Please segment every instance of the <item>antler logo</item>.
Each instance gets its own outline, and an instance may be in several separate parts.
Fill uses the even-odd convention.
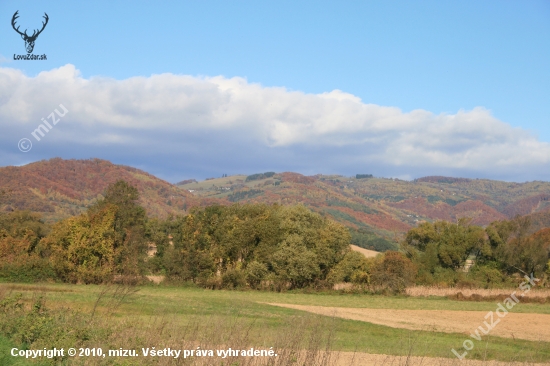
[[[24,32],[19,31],[19,25],[16,29],[16,19],[19,18],[18,11],[16,11],[12,18],[12,26],[15,31],[20,34],[22,38],[25,42],[25,46],[28,54],[32,53],[34,48],[35,42],[40,33],[41,33],[47,25],[49,18],[46,12],[44,16],[45,21],[43,24],[42,29],[38,30],[34,30],[33,34],[30,37],[27,33],[27,30]]]

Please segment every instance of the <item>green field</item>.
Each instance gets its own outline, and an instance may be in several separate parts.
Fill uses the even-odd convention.
[[[4,297],[18,293],[23,293],[23,302],[30,307],[39,296],[45,297],[45,306],[51,314],[65,314],[71,311],[79,316],[70,321],[67,316],[55,318],[65,326],[85,329],[89,334],[78,339],[79,345],[89,347],[120,348],[155,347],[169,346],[181,348],[185,345],[221,345],[237,347],[284,347],[288,339],[293,339],[292,344],[304,349],[315,346],[324,349],[395,355],[406,355],[452,357],[451,349],[460,347],[465,338],[464,334],[457,334],[399,329],[357,321],[326,317],[296,310],[270,306],[261,302],[345,307],[450,310],[472,310],[487,311],[494,310],[496,303],[455,301],[444,298],[393,297],[331,293],[283,293],[248,291],[214,291],[189,287],[145,286],[133,289],[125,296],[115,292],[118,288],[89,285],[66,285],[58,284],[36,285],[0,284],[0,289]],[[550,343],[491,337],[484,340],[484,349],[475,349],[467,356],[471,359],[487,359],[550,362]],[[514,312],[550,314],[550,304],[520,304],[513,308]],[[38,347],[61,347],[51,335],[49,339],[36,341],[28,346],[34,349]],[[0,341],[0,349],[5,353],[9,344],[17,344],[17,340],[2,337]]]

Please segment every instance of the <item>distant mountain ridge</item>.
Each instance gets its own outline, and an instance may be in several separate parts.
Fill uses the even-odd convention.
[[[423,221],[443,220],[454,221],[462,217],[471,217],[474,224],[486,225],[493,221],[513,218],[516,214],[537,216],[534,226],[550,225],[550,221],[545,213],[550,213],[550,182],[540,182],[514,183],[490,180],[432,176],[406,181],[388,178],[366,178],[369,174],[357,174],[361,178],[332,175],[303,176],[297,173],[285,172],[272,175],[264,179],[255,179],[263,173],[254,174],[250,176],[232,176],[179,185],[182,188],[191,191],[195,196],[214,198],[236,202],[258,202],[288,204],[302,203],[321,214],[325,214],[356,230],[365,230],[391,240]]]
[[[413,181],[371,177],[367,174],[358,175],[362,178],[328,175],[305,176],[294,172],[261,172],[251,175],[228,176],[200,181],[189,179],[174,185],[141,170],[99,159],[67,160],[56,158],[19,167],[0,167],[0,189],[9,192],[0,202],[0,210],[26,209],[41,213],[46,221],[56,221],[82,212],[99,198],[109,184],[122,179],[137,187],[141,196],[140,202],[150,216],[165,217],[171,214],[185,214],[191,207],[224,204],[257,202],[287,204],[302,204],[319,213],[330,217],[350,227],[356,244],[368,248],[383,250],[409,229],[424,221],[443,220],[454,221],[461,217],[471,217],[474,224],[486,225],[495,220],[509,219],[518,214],[533,216],[534,227],[550,226],[550,182],[513,183],[500,181],[433,176],[420,178]]]

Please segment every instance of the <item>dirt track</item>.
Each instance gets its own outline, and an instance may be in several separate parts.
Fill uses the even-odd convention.
[[[270,303],[272,305],[306,311],[317,314],[361,321],[398,328],[444,332],[449,333],[461,333],[469,335],[479,327],[487,328],[484,322],[491,324],[491,318],[485,319],[487,312],[483,311],[418,310],[377,309],[328,307]],[[550,342],[550,314],[508,313],[500,319],[493,311],[493,328],[489,334],[495,336],[522,339],[534,341],[543,341]],[[483,332],[478,330],[479,334],[483,336]]]
[[[340,352],[335,357],[333,365],[338,366],[381,366],[385,365],[392,366],[477,366],[548,366],[550,363],[531,363],[527,364],[523,362],[511,362],[491,361],[471,360],[467,358],[460,360],[457,358],[449,358],[410,356],[397,356],[377,354],[358,353],[346,352]]]

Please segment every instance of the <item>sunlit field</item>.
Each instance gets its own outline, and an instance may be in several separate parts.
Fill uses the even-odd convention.
[[[79,357],[68,359],[41,359],[42,364],[143,364],[252,365],[267,364],[280,365],[293,364],[299,361],[309,365],[362,364],[361,357],[365,353],[392,356],[372,359],[381,364],[392,359],[400,364],[417,364],[425,357],[445,357],[448,363],[459,361],[450,350],[461,348],[467,334],[402,329],[313,313],[266,304],[271,303],[348,308],[419,310],[495,311],[496,302],[454,301],[444,297],[381,296],[361,294],[343,294],[338,292],[310,293],[205,290],[192,287],[150,286],[134,287],[130,286],[66,285],[57,284],[29,285],[0,283],[3,336],[0,340],[2,364],[18,364],[22,358],[6,357],[12,347],[35,349],[58,347],[100,347],[104,350],[113,349],[170,348],[181,350],[199,348],[205,350],[232,349],[274,349],[278,356],[269,358],[247,358],[167,357],[138,357],[130,360],[123,357]],[[490,360],[528,362],[550,362],[550,343],[489,336],[483,337],[467,355],[464,360]],[[550,314],[550,304],[518,303],[510,313]],[[20,293],[23,309],[16,309],[7,303]]]

